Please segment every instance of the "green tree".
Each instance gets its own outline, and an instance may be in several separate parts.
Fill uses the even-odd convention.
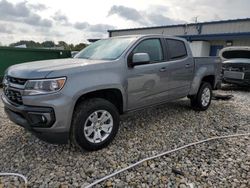
[[[80,43],[76,45],[75,44],[74,51],[80,51],[86,47],[87,45],[83,43]]]
[[[62,41],[59,41],[57,46],[60,47],[62,47],[66,50],[71,50],[69,46],[66,42]]]
[[[72,51],[74,50],[74,45],[73,44],[69,44],[69,50],[73,50]]]
[[[44,41],[46,42],[42,42],[41,45],[46,48],[51,48],[56,46],[54,42],[52,41]]]
[[[41,48],[42,47],[40,43],[39,42],[35,42],[31,40],[32,41],[21,40],[21,41],[14,43],[12,43],[8,46],[13,47],[21,45],[26,45],[27,48]]]
[[[9,45],[11,47],[13,47],[21,45],[26,45],[27,48],[49,48],[58,47],[62,47],[66,50],[76,51],[80,51],[81,50],[87,46],[87,44],[83,43],[75,44],[77,45],[72,44],[68,44],[64,41],[59,41],[58,44],[54,44],[56,43],[52,41],[45,41],[41,43],[37,42],[31,40],[31,41],[22,40],[17,42],[16,42]]]

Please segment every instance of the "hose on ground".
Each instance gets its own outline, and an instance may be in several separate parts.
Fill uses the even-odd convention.
[[[139,161],[115,172],[102,178],[97,180],[90,184],[85,187],[86,188],[90,188],[110,178],[127,170],[139,165],[140,164],[146,161],[161,157],[162,156],[175,152],[176,152],[183,149],[200,144],[211,141],[221,139],[231,138],[235,137],[246,136],[250,136],[250,133],[247,133],[243,134],[238,134],[222,136],[213,137],[203,140],[195,142],[179,147],[172,150],[167,151],[156,155],[151,157],[146,158]],[[16,176],[20,178],[24,181],[25,188],[28,186],[28,182],[27,178],[23,175],[18,173],[0,173],[0,176]]]
[[[24,175],[17,173],[0,173],[0,176],[15,176],[21,178],[24,182],[24,184],[25,188],[26,188],[28,184],[28,180],[27,179]]]
[[[212,99],[215,100],[229,100],[233,98],[234,96],[230,94],[231,95],[226,94],[222,95],[224,94],[217,94],[213,95]]]
[[[211,141],[221,139],[231,138],[235,137],[246,136],[250,136],[250,133],[246,133],[244,134],[236,134],[232,135],[220,136],[213,137],[203,140],[195,142],[179,147],[172,150],[167,151],[156,155],[151,157],[146,158],[139,161],[115,172],[109,175],[102,177],[104,178],[99,179],[88,185],[84,188],[90,188],[112,177],[125,171],[141,164],[146,161],[161,157],[162,156],[175,152],[176,152],[183,149],[196,145]]]

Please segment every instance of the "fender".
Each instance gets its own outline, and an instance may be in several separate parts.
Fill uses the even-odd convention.
[[[196,95],[199,89],[201,83],[204,77],[209,76],[215,76],[214,74],[215,70],[214,66],[210,65],[212,66],[203,66],[197,69],[196,70],[193,80],[191,84],[191,88],[189,94],[188,93],[189,97],[191,95]],[[214,87],[213,85],[212,87]]]
[[[80,91],[73,97],[74,103],[73,107],[74,106],[75,106],[76,101],[82,96],[91,92],[92,92],[108,89],[116,89],[120,91],[122,95],[123,103],[123,110],[125,111],[127,103],[126,93],[123,87],[119,84],[106,84],[108,85],[104,85],[96,86],[84,89]]]

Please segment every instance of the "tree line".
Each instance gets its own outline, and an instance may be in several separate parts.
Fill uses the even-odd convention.
[[[53,41],[46,41],[39,43],[41,42],[36,42],[31,40],[31,41],[22,40],[17,42],[9,44],[10,47],[14,47],[22,45],[26,45],[27,48],[63,48],[64,50],[79,51],[86,47],[88,45],[84,43],[75,44],[77,45],[71,44],[67,44],[67,43],[63,41],[59,41],[57,44]]]

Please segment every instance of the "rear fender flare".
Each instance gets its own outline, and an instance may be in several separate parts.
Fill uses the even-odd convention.
[[[213,75],[209,73],[212,72],[208,70],[210,69],[207,67],[200,67],[196,72],[193,79],[191,86],[190,93],[189,91],[189,96],[194,95],[196,95],[199,89],[202,79],[206,76]]]

